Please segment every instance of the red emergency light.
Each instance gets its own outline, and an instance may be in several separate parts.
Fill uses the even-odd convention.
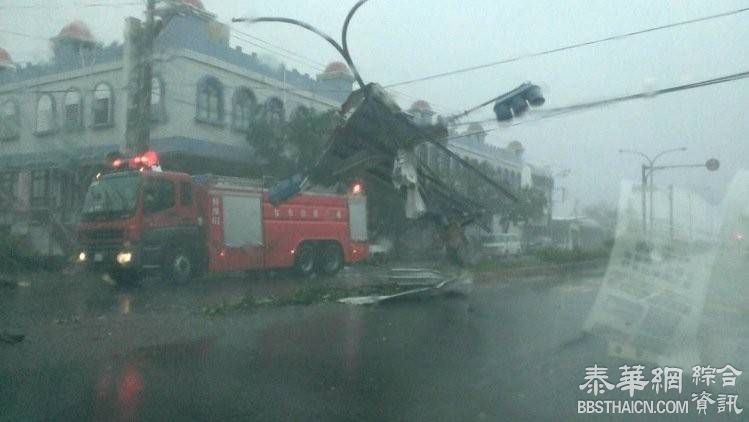
[[[159,160],[158,155],[155,151],[149,150],[139,155],[128,159],[120,158],[114,159],[111,166],[115,169],[122,169],[127,163],[127,167],[131,169],[150,169],[159,165]]]
[[[360,195],[362,194],[364,189],[363,187],[363,183],[360,181],[355,181],[351,186],[350,194],[355,195]]]

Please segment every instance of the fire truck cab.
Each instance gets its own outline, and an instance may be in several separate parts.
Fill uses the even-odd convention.
[[[277,206],[269,203],[267,191],[254,180],[210,175],[192,176],[184,173],[155,171],[136,167],[99,176],[91,184],[86,195],[78,232],[81,249],[77,260],[91,268],[107,272],[118,282],[133,281],[152,271],[160,271],[164,279],[179,283],[205,272],[240,271],[259,269],[293,268],[301,275],[319,274],[334,275],[344,264],[364,261],[367,256],[366,198],[361,194],[339,195],[304,192]]]

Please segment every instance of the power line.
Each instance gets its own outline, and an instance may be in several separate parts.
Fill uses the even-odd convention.
[[[271,47],[300,58],[312,64],[320,70],[324,68],[325,64],[322,63],[303,55],[287,49],[278,45],[243,31],[233,28],[232,30],[233,32],[254,40],[258,41]]]
[[[254,42],[237,35],[232,35],[232,37],[240,41],[244,42],[257,48],[261,49],[281,58],[295,62],[314,69],[318,71],[322,71],[323,69],[306,61],[302,59],[297,58],[289,54],[287,54],[276,51],[273,49]]]
[[[250,35],[241,31],[234,30],[241,35],[231,34],[233,38],[264,50],[270,53],[310,67],[320,72],[324,71],[324,67],[318,62],[312,59],[279,46],[272,43]],[[6,33],[12,35],[33,39],[47,41],[50,39],[46,37],[35,36],[30,34],[0,29],[0,33]],[[392,93],[414,100],[419,100],[421,98],[407,94],[401,91],[386,87],[386,89]],[[256,43],[241,36],[242,35],[256,39],[282,51],[288,52],[288,54],[279,53],[271,48]],[[450,114],[454,111],[435,103],[429,102],[434,108],[446,114]],[[311,92],[351,92],[344,90],[334,90],[328,89],[320,90],[319,89]],[[254,89],[277,89],[271,87],[253,88]],[[301,58],[296,60],[293,56]],[[304,90],[297,90],[298,93]]]
[[[725,17],[735,15],[749,11],[748,7],[721,13],[659,26],[631,32],[610,36],[603,38],[551,49],[533,53],[525,54],[488,63],[459,69],[405,81],[389,84],[384,87],[388,88],[405,85],[459,74],[519,61],[525,59],[537,57],[597,44],[622,39],[647,33],[706,21]]]
[[[527,120],[520,120],[507,126],[515,126],[546,119],[569,113],[586,110],[629,101],[641,99],[649,99],[663,94],[667,94],[682,91],[749,78],[749,71],[744,71],[700,81],[660,89],[652,91],[645,91],[633,94],[607,98],[606,99],[584,102],[561,107],[545,109],[533,112],[539,116],[539,118]],[[495,118],[490,119],[458,123],[457,126],[464,125],[469,125],[474,123],[483,124],[496,122]]]
[[[18,10],[41,9],[79,8],[100,7],[118,7],[141,6],[143,2],[124,2],[120,3],[87,3],[65,4],[60,4],[56,5],[52,4],[40,4],[24,5],[4,6],[0,6],[0,10]]]
[[[308,57],[282,47],[258,37],[249,34],[245,32],[234,29],[232,30],[241,35],[232,34],[232,37],[249,44],[267,51],[271,53],[310,67],[317,71],[324,71],[324,64]],[[404,92],[393,89],[387,89],[397,95],[398,95],[415,100],[421,99],[420,98],[406,94]],[[448,109],[437,104],[431,103],[433,107],[448,114]],[[269,47],[264,46],[242,37],[243,36],[248,37],[259,41],[268,45]],[[274,48],[289,54],[279,53],[271,49]],[[299,58],[289,57],[289,55],[295,56]]]
[[[659,95],[671,93],[749,78],[749,71],[744,71],[709,79],[665,88],[653,91],[644,91],[639,93],[586,102],[534,112],[540,118],[513,122],[508,126],[515,126],[546,119],[573,112],[580,111],[633,100],[652,98]],[[21,90],[28,94],[68,93],[72,90],[43,90],[19,89],[14,93]],[[162,98],[196,107],[195,102],[185,100],[174,97],[168,92],[164,92]],[[455,126],[465,126],[463,125],[493,123],[497,120],[492,118],[483,120],[456,123]],[[252,90],[265,89],[279,91],[284,91],[284,88],[268,87],[257,87]],[[461,138],[472,134],[459,134],[444,138],[450,140]],[[500,128],[483,129],[484,134],[495,131]],[[287,89],[286,91],[293,93],[300,90]],[[85,92],[92,92],[96,89],[79,90]],[[114,90],[125,90],[123,86]]]
[[[26,38],[42,40],[47,41],[49,41],[49,38],[23,33],[12,31],[1,29],[0,28],[0,33],[4,33],[7,34]]]

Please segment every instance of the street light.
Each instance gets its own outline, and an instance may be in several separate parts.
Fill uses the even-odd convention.
[[[642,212],[642,220],[643,232],[647,232],[646,213],[646,197],[645,190],[648,183],[648,174],[650,178],[649,182],[650,196],[650,229],[652,232],[653,226],[654,213],[653,198],[653,191],[654,187],[653,178],[653,171],[656,161],[661,157],[666,154],[674,152],[682,152],[688,149],[685,147],[681,147],[664,150],[658,153],[652,158],[640,151],[625,149],[619,149],[619,153],[626,153],[638,155],[644,158],[648,163],[648,165],[642,164],[642,190],[641,194]]]
[[[720,167],[720,161],[714,158],[710,158],[705,163],[689,164],[681,164],[651,167],[650,172],[652,173],[657,170],[662,170],[682,168],[705,168],[711,172],[717,171]],[[673,242],[674,235],[673,194],[673,185],[669,185],[669,215],[670,237]]]
[[[305,22],[293,19],[281,17],[234,18],[233,17],[232,22],[244,22],[248,23],[271,22],[277,22],[286,23],[304,28],[320,36],[333,46],[342,56],[348,65],[355,79],[362,89],[365,85],[357,69],[352,60],[348,49],[347,38],[348,27],[352,18],[355,13],[367,0],[359,0],[350,10],[345,19],[342,30],[341,40],[341,44],[334,40],[331,36],[311,25]]]

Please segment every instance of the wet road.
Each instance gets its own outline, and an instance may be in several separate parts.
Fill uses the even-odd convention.
[[[242,296],[280,295],[300,287],[300,281],[279,277],[228,277],[197,281],[182,287],[166,286],[152,279],[139,288],[123,290],[92,277],[56,274],[30,279],[27,287],[0,290],[0,328],[26,334],[26,339],[17,345],[0,345],[0,420],[354,420],[451,421],[462,420],[576,420],[576,400],[586,398],[579,390],[587,366],[605,361],[613,367],[619,362],[606,357],[606,345],[594,338],[580,337],[580,328],[601,281],[597,277],[561,276],[501,282],[477,282],[466,296],[444,296],[365,307],[331,303],[232,310],[218,316],[207,316],[203,309],[216,303],[230,303]],[[329,283],[344,285],[368,282],[378,277],[369,268],[365,272],[348,270]],[[306,280],[309,285],[324,281]]]

